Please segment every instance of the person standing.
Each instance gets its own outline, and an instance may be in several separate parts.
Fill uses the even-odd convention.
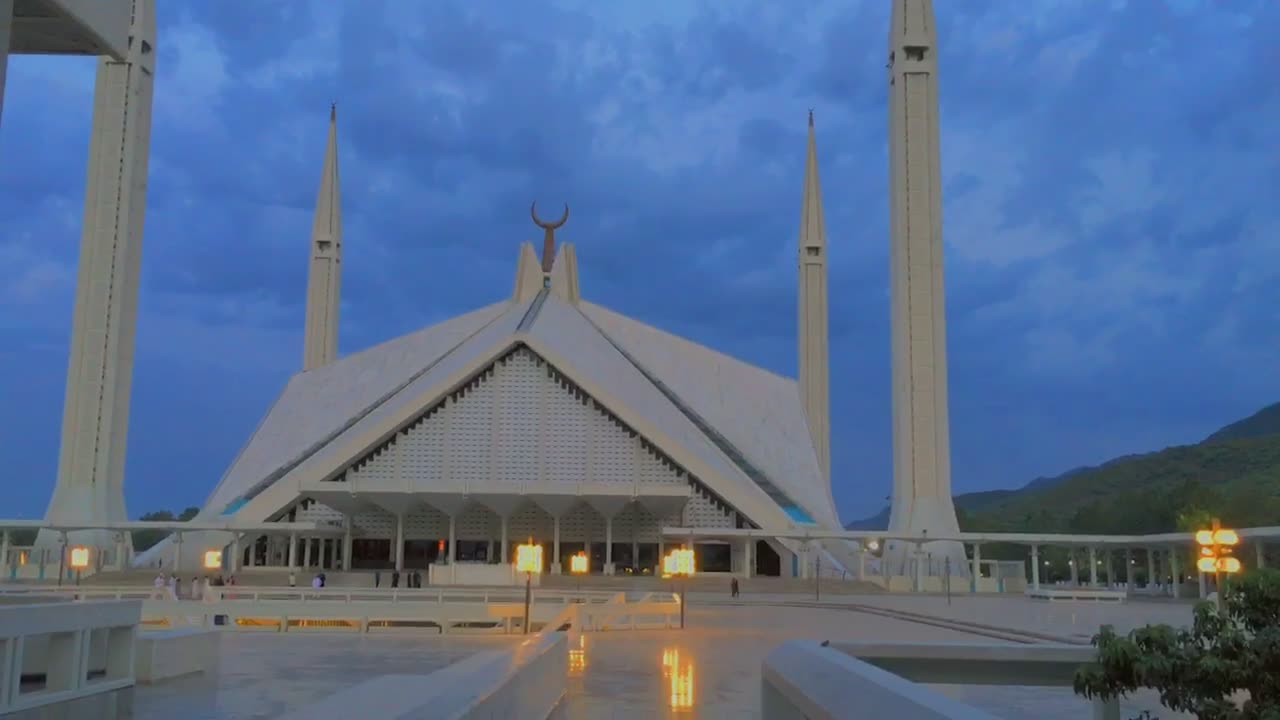
[[[380,571],[375,570],[374,578],[375,588],[379,588],[380,586],[381,576]]]
[[[391,579],[391,586],[393,589],[398,588],[400,579],[400,571],[396,570],[392,572]]]

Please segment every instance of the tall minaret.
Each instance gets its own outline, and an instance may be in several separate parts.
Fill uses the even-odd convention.
[[[49,523],[106,523],[126,520],[123,491],[148,171],[156,39],[154,0],[133,0],[128,52],[123,62],[104,56],[98,60],[91,131],[84,220],[68,370],[57,483],[46,516]],[[70,543],[113,549],[119,539],[99,530],[71,533]],[[44,531],[36,543],[47,548],[59,539]]]
[[[892,384],[894,476],[890,529],[928,536],[959,531],[951,493],[945,306],[944,302],[937,39],[932,0],[896,0],[893,4],[889,53],[889,123],[890,139]],[[932,543],[925,549],[936,575],[949,557],[954,573],[964,573],[964,548],[958,543]],[[890,554],[890,566],[894,572],[902,571],[903,546]]]
[[[802,402],[829,496],[831,492],[830,449],[829,374],[827,250],[824,215],[820,185],[813,114],[809,113],[807,158],[798,249],[798,335],[799,351],[798,376]]]
[[[336,127],[336,105],[331,110],[327,149],[313,227],[306,309],[303,370],[307,371],[329,364],[337,358],[337,352],[342,246],[342,225]]]

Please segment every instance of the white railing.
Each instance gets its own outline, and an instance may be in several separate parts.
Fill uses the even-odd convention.
[[[184,600],[211,601],[242,601],[263,602],[276,601],[322,603],[382,602],[387,603],[481,603],[524,602],[524,588],[465,588],[381,589],[342,588],[323,589],[239,586],[214,586],[196,591],[197,597],[193,599],[188,585],[181,588]],[[57,597],[75,601],[122,599],[172,599],[168,589],[148,586],[81,586],[19,586],[0,588],[0,595],[33,595]],[[606,602],[618,593],[608,590],[558,590],[534,589],[532,596],[535,603],[547,604],[592,603]]]
[[[134,667],[135,639],[141,615],[141,602],[121,601],[74,605],[63,602],[16,604],[0,607],[0,715],[52,705],[131,688],[135,683]],[[105,711],[94,717],[110,717]]]

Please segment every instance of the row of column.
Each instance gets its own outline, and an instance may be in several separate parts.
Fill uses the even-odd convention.
[[[1145,588],[1152,591],[1158,584],[1156,580],[1158,567],[1157,555],[1162,552],[1167,556],[1172,596],[1178,599],[1181,595],[1181,569],[1179,563],[1179,553],[1176,547],[1171,549],[1161,550],[1146,547],[1147,565],[1147,581]],[[1039,545],[1031,545],[1032,587],[1037,590],[1041,587]],[[1096,548],[1088,546],[1089,586],[1098,587],[1098,563]],[[1130,590],[1135,589],[1133,582],[1133,548],[1125,548],[1125,578]],[[1068,563],[1072,586],[1080,586],[1079,564],[1075,560],[1075,551],[1071,549]],[[1267,547],[1262,540],[1254,543],[1256,568],[1266,567],[1265,551]],[[1112,583],[1117,582],[1114,567],[1114,552],[1107,551],[1105,563],[1108,581]],[[1199,573],[1200,594],[1202,598],[1207,594],[1206,573]],[[975,545],[974,556],[975,573],[978,566],[980,547]]]

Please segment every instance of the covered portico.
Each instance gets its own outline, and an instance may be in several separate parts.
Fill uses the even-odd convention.
[[[672,518],[678,518],[691,497],[690,486],[667,483],[552,482],[434,487],[430,491],[359,486],[346,483],[316,482],[301,489],[304,496],[341,515],[336,521],[342,528],[341,569],[425,569],[433,565],[486,564],[510,565],[514,545],[531,540],[548,548],[545,571],[558,575],[566,564],[563,559],[585,549],[592,560],[591,571],[613,575],[620,565],[635,573],[659,566],[662,544],[660,528]]]

